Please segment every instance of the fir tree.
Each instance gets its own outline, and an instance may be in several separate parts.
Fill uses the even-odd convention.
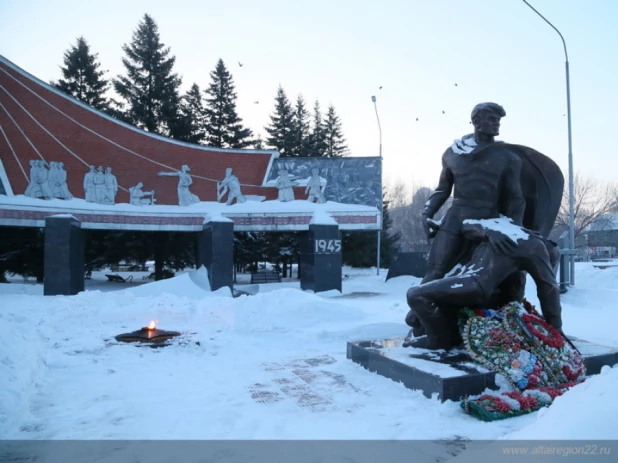
[[[104,96],[109,87],[109,81],[104,78],[105,71],[100,70],[100,64],[98,61],[98,54],[91,54],[89,45],[83,37],[79,37],[75,45],[65,51],[63,60],[64,64],[61,68],[63,78],[52,84],[60,90],[89,105],[98,110],[105,111],[109,110],[109,100]]]
[[[253,271],[257,271],[257,262],[263,259],[264,257],[267,246],[266,234],[263,232],[236,232],[234,235],[234,261],[237,266],[239,266],[241,271],[246,267],[248,267]]]
[[[242,121],[236,111],[236,102],[237,96],[232,76],[220,58],[215,68],[210,74],[212,80],[209,87],[205,92],[207,94],[205,114],[206,118],[207,144],[211,146],[229,148],[244,148],[252,144],[252,133],[250,129],[243,126]]]
[[[269,135],[267,142],[268,145],[273,147],[279,151],[282,157],[290,156],[294,156],[294,112],[283,88],[279,86],[275,100],[275,107],[274,112],[270,117],[271,123],[265,129]]]
[[[198,85],[194,83],[187,93],[182,98],[180,108],[180,118],[179,129],[175,138],[192,143],[200,143],[205,139],[206,135],[204,128],[205,126],[205,110],[202,101],[202,94]]]
[[[299,95],[294,109],[293,126],[293,132],[292,132],[294,143],[292,151],[293,156],[305,157],[309,155],[310,146],[309,119],[309,114],[306,108],[305,102],[301,94]]]
[[[179,109],[180,104],[179,89],[181,82],[181,78],[173,72],[175,57],[170,55],[170,49],[161,42],[157,25],[150,15],[145,14],[137,29],[133,34],[132,42],[123,46],[126,57],[122,60],[128,74],[113,80],[115,90],[126,101],[127,109],[126,113],[127,119],[137,126],[153,132],[174,137],[180,126]]]
[[[336,114],[334,106],[330,105],[327,112],[324,123],[326,150],[324,156],[327,157],[339,157],[347,154],[348,150],[344,137],[340,117]]]
[[[44,276],[44,266],[43,262],[44,256],[44,233],[42,228],[0,227],[0,270],[7,273],[20,275],[24,277],[36,277],[38,283],[42,283]]]
[[[321,157],[325,155],[326,151],[326,133],[320,106],[319,102],[316,100],[314,106],[312,130],[309,139],[309,150],[308,155],[311,157]]]

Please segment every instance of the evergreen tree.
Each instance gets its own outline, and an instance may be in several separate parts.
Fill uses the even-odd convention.
[[[316,100],[314,106],[312,130],[309,139],[309,150],[308,155],[311,157],[321,157],[325,155],[326,151],[326,133],[320,106],[319,101]]]
[[[338,115],[336,114],[335,109],[331,104],[329,106],[324,124],[326,147],[325,157],[336,157],[345,156],[348,152],[348,150],[343,133],[341,121]]]
[[[149,131],[174,137],[179,130],[180,125],[179,110],[180,102],[179,89],[181,82],[181,78],[173,72],[175,57],[170,55],[170,49],[161,42],[157,26],[151,15],[145,14],[137,29],[133,34],[132,42],[123,46],[126,57],[122,60],[128,74],[113,80],[115,90],[126,102],[127,107],[126,115],[128,120],[135,125]]]
[[[202,101],[202,96],[201,91],[198,85],[194,83],[187,93],[182,98],[180,109],[180,119],[179,128],[175,138],[192,143],[200,143],[205,139],[206,135],[204,128],[205,126],[205,112]]]
[[[100,64],[98,61],[98,54],[91,54],[89,45],[83,37],[79,37],[75,45],[65,51],[63,61],[65,66],[61,66],[61,70],[63,77],[57,82],[52,82],[53,86],[66,93],[98,110],[105,111],[109,110],[109,100],[104,96],[109,87],[109,81],[104,78],[105,71],[100,70]]]
[[[263,232],[234,232],[234,261],[241,271],[248,266],[250,271],[257,271],[257,263],[264,258],[265,252],[267,245],[266,234]]]
[[[215,68],[210,74],[212,80],[209,87],[205,92],[207,94],[205,114],[206,118],[207,144],[211,146],[229,148],[244,148],[249,146],[253,143],[251,139],[252,133],[250,129],[243,126],[242,121],[236,111],[236,102],[237,96],[232,76],[220,58]]]
[[[294,111],[282,87],[279,86],[275,100],[275,107],[274,112],[270,117],[271,123],[265,129],[269,135],[267,142],[268,145],[273,147],[279,151],[282,157],[294,156],[294,147],[295,143],[294,136]]]
[[[147,260],[155,260],[155,280],[161,280],[171,270],[178,270],[195,265],[195,255],[196,241],[193,234],[178,232],[106,231],[99,230],[87,230],[86,235],[86,269],[92,271],[107,265],[113,265],[123,261],[134,263],[144,266]]]
[[[25,277],[36,277],[38,283],[42,283],[44,275],[44,266],[43,262],[44,256],[44,233],[43,229],[27,227],[0,227],[0,269],[3,273],[16,274]]]
[[[294,143],[292,151],[293,156],[305,157],[309,155],[310,145],[309,141],[310,137],[309,126],[309,114],[306,108],[305,102],[301,94],[299,95],[294,109],[293,126],[293,137]]]
[[[275,100],[275,109],[271,117],[271,123],[266,129],[270,136],[267,141],[269,145],[275,147],[280,153],[282,157],[299,156],[306,156],[308,151],[308,116],[302,96],[298,96],[295,108],[290,103],[282,87],[279,86]],[[298,233],[291,232],[269,235],[265,252],[270,262],[276,263],[279,270],[283,271],[283,276],[287,277],[288,265],[298,260],[299,250],[299,240]]]

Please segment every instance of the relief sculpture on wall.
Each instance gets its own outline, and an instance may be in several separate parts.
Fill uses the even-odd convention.
[[[200,202],[200,199],[195,195],[191,193],[189,189],[193,182],[191,175],[188,173],[190,169],[187,165],[183,165],[180,171],[174,172],[159,172],[158,176],[175,176],[179,177],[178,188],[177,186],[178,196],[178,202],[179,206],[188,206]]]
[[[51,199],[55,198],[64,199],[72,199],[73,197],[68,189],[67,182],[67,173],[64,169],[64,163],[51,161],[47,169],[45,160],[31,160],[29,163],[31,168],[29,184],[24,195],[33,198],[38,198]]]

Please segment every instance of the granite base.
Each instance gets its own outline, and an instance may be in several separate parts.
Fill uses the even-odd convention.
[[[466,397],[482,393],[486,389],[498,389],[495,373],[474,362],[465,350],[435,351],[424,349],[401,347],[405,338],[394,338],[390,339],[347,342],[347,358],[369,370],[397,382],[401,382],[406,388],[422,391],[425,396],[431,398],[435,393],[442,402],[448,400],[458,401]],[[618,348],[599,345],[575,338],[569,337],[580,352],[584,360],[588,375],[598,374],[603,366],[618,364]]]

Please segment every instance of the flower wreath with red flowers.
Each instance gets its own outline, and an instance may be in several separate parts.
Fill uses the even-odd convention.
[[[491,421],[530,412],[551,404],[554,398],[570,387],[585,380],[585,368],[580,354],[564,338],[560,332],[547,323],[527,300],[523,304],[513,302],[497,310],[477,309],[463,309],[460,314],[459,328],[467,350],[473,359],[487,368],[505,377],[512,387],[512,391],[464,399],[461,404],[465,411],[480,419]],[[505,405],[510,406],[507,411]]]

